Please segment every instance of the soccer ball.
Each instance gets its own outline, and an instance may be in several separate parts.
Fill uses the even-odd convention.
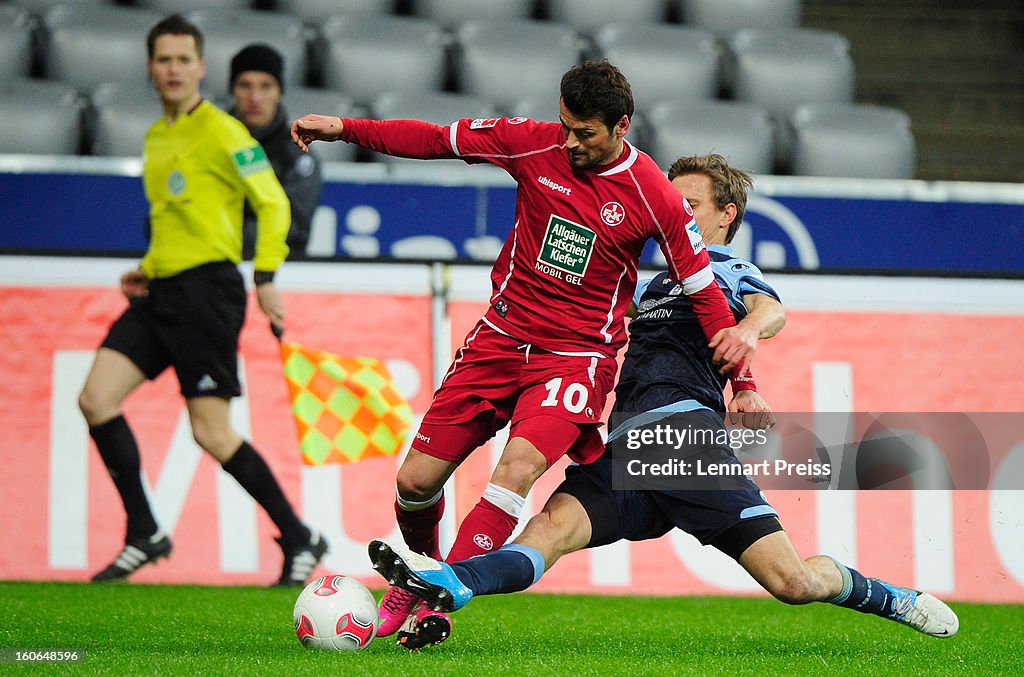
[[[363,649],[371,643],[377,631],[378,615],[377,605],[370,591],[356,579],[341,575],[330,575],[319,578],[308,584],[297,598],[293,612],[294,627],[298,638],[305,647],[334,651],[355,652]]]

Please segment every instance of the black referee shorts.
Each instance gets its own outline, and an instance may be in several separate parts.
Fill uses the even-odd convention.
[[[751,545],[762,537],[783,529],[776,513],[753,482],[745,489],[674,491],[613,489],[613,463],[607,455],[592,464],[569,466],[566,470],[566,478],[555,491],[574,496],[582,504],[590,519],[593,533],[587,547],[596,547],[623,540],[640,541],[658,538],[676,527],[692,535],[704,545],[710,545],[736,559]]]
[[[168,367],[174,366],[182,395],[186,398],[205,396],[234,397],[242,394],[238,374],[238,340],[245,318],[247,298],[242,275],[232,262],[216,262],[199,266],[171,277],[151,280],[148,296],[132,299],[130,306],[111,327],[101,346],[124,354],[150,379],[154,379]]]

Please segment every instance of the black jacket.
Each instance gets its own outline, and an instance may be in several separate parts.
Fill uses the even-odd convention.
[[[283,106],[279,106],[274,120],[264,128],[251,129],[250,133],[263,147],[275,173],[290,201],[292,219],[287,239],[290,250],[289,258],[305,254],[310,234],[311,222],[322,192],[321,161],[312,153],[304,153],[291,141],[289,120]],[[243,225],[243,257],[250,260],[253,255],[256,237],[256,216],[246,201]],[[237,118],[241,117],[235,108],[230,111]]]

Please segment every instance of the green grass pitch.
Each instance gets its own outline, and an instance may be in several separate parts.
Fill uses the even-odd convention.
[[[443,645],[415,654],[394,645],[393,638],[379,639],[360,654],[335,654],[303,649],[294,635],[290,611],[299,590],[115,584],[0,583],[0,648],[84,649],[85,663],[74,665],[1,666],[0,674],[59,673],[126,675],[400,675],[434,677],[438,675],[533,675],[808,674],[1024,674],[1024,606],[953,604],[961,619],[961,631],[955,639],[937,640],[890,622],[822,604],[791,608],[770,599],[686,597],[664,598],[516,595],[477,599],[455,615],[454,635]]]

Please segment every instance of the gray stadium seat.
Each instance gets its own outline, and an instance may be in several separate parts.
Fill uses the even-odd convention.
[[[296,16],[307,21],[317,21],[322,20],[332,15],[350,15],[357,14],[386,15],[392,12],[395,0],[276,0],[275,9],[280,12]]]
[[[551,20],[569,24],[579,32],[589,34],[601,26],[616,20],[640,23],[659,23],[665,21],[667,13],[666,0],[629,0],[628,4],[620,0],[547,0],[547,12]]]
[[[447,125],[462,118],[484,118],[497,117],[499,113],[488,100],[475,96],[443,92],[388,92],[375,99],[370,108],[372,118],[379,119],[416,119],[440,125]],[[377,160],[393,163],[419,162],[416,160],[375,154]],[[465,165],[460,159],[450,161],[434,161],[435,165],[442,166],[452,164]]]
[[[553,99],[549,96],[522,97],[504,108],[504,112],[511,117],[519,116],[546,122],[559,122],[559,102],[557,98]]]
[[[788,115],[799,103],[848,102],[852,100],[854,89],[854,68],[846,38],[837,33],[808,29],[744,29],[727,36],[728,59],[733,73],[732,92],[736,99],[766,106],[775,114]]]
[[[0,119],[3,123],[0,127],[0,153],[17,153],[59,155],[72,155],[78,152],[80,137],[80,125],[81,103],[76,91],[67,84],[19,78],[0,83]]]
[[[443,31],[431,21],[410,17],[374,16],[333,16],[326,20],[321,31],[321,44],[319,48],[324,86],[345,92],[358,102],[367,104],[384,91],[425,91],[442,89],[445,81],[447,39]]]
[[[90,151],[93,155],[135,157],[141,156],[147,130],[163,115],[159,98],[148,82],[142,81],[104,83],[94,88],[90,97],[92,106],[89,112],[87,125]]]
[[[755,105],[722,101],[708,102],[685,100],[671,100],[657,103],[643,113],[648,123],[646,150],[665,171],[677,157],[684,155],[720,153],[734,166],[756,173],[771,173],[773,168],[773,135],[771,118],[767,110]]]
[[[792,143],[791,131],[787,121],[797,106],[806,103],[850,103],[854,94],[854,68],[846,38],[837,33],[808,29],[744,29],[727,36],[726,78],[729,82],[734,99],[764,106],[773,114],[776,130],[776,146],[777,160],[783,167],[791,163]]]
[[[302,22],[296,17],[267,12],[224,9],[205,9],[188,12],[184,15],[196,24],[204,34],[206,73],[203,83],[203,93],[219,98],[229,94],[230,59],[242,48],[254,42],[268,44],[281,53],[285,61],[284,80],[285,88],[305,85],[307,68],[305,34]]]
[[[799,107],[790,119],[793,129],[793,173],[798,175],[843,177],[901,179],[913,179],[916,156],[915,142],[910,130],[910,119],[902,110],[867,104],[808,104]]]
[[[656,100],[689,97],[714,99],[719,89],[721,53],[714,34],[704,30],[661,24],[619,24],[606,25],[597,30],[593,37],[598,53],[619,68],[629,80],[637,106],[642,107]]]
[[[490,19],[507,18],[530,19],[533,7],[533,0],[412,0],[413,13],[424,18],[429,19],[443,25],[452,25],[462,21],[474,19]]]
[[[43,48],[43,69],[47,77],[65,82],[81,90],[90,90],[100,83],[121,80],[138,81],[147,79],[147,52],[145,40],[148,30],[161,18],[160,14],[146,10],[127,7],[80,4],[66,4],[53,7],[44,14],[43,23],[46,35]]]
[[[359,117],[362,113],[355,106],[350,96],[333,90],[301,87],[292,87],[284,92],[282,103],[291,121],[309,113],[336,115],[340,117]],[[323,161],[351,162],[355,160],[358,147],[344,142],[333,142],[331,143],[317,143],[313,145],[313,151]]]
[[[0,5],[0,82],[13,77],[27,77],[30,73],[32,61],[32,21],[28,11],[19,7],[7,5]]]
[[[677,6],[685,24],[714,31],[721,36],[743,28],[794,28],[800,25],[801,0],[672,0]]]
[[[459,91],[488,98],[500,109],[506,109],[521,98],[529,96],[549,97],[557,103],[561,76],[570,67],[580,61],[579,38],[572,28],[564,24],[507,19],[503,20],[472,20],[459,24],[456,30],[456,43],[453,55],[454,68]]]
[[[138,6],[153,10],[165,15],[182,12],[190,9],[196,5],[200,5],[205,9],[221,9],[248,10],[254,7],[252,0],[204,0],[200,3],[194,2],[190,3],[182,0],[135,0],[134,4]]]
[[[61,4],[70,4],[69,0],[15,0],[15,4],[30,11],[32,13],[40,16],[52,7]],[[114,4],[114,0],[74,0],[74,5],[84,6],[88,5],[95,6],[109,6]]]

